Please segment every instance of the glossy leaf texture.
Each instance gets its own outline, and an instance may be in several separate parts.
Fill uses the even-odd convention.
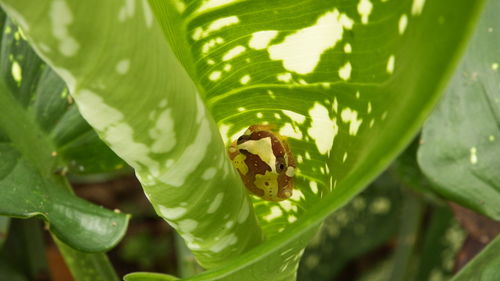
[[[51,181],[43,176],[9,143],[0,143],[0,154],[5,157],[1,159],[9,164],[0,169],[0,185],[2,192],[0,199],[0,214],[20,218],[28,218],[37,216],[41,217],[49,223],[51,232],[70,245],[77,249],[85,251],[104,251],[117,244],[126,231],[128,219],[127,215],[114,213],[114,212],[92,204],[75,196],[63,185],[55,181]]]
[[[63,172],[82,174],[111,172],[124,167],[124,162],[119,158],[100,140],[95,132],[81,116],[61,78],[45,65],[24,39],[22,31],[9,20],[7,19],[2,31],[1,62],[0,74],[5,83],[20,105],[26,109],[26,114],[36,121],[42,132],[51,138],[54,145],[54,154],[62,160],[59,169]]]
[[[419,165],[425,174],[433,183],[433,189],[448,200],[452,200],[488,216],[493,219],[500,220],[500,156],[500,100],[500,58],[498,52],[500,48],[500,23],[496,12],[500,9],[500,1],[489,1],[463,59],[443,99],[424,126],[418,156]]]
[[[218,267],[189,280],[293,280],[303,249],[323,219],[358,193],[407,145],[436,101],[481,7],[482,1],[362,1],[357,2],[325,1],[151,1],[153,11],[149,10],[148,2],[130,1],[118,4],[106,2],[42,1],[37,3],[5,0],[2,5],[17,19],[40,54],[64,77],[84,116],[117,153],[135,168],[148,196],[159,213],[177,229],[200,261],[207,267]],[[248,204],[243,186],[225,155],[214,121],[218,126],[226,145],[251,124],[268,124],[287,137],[298,164],[295,180],[296,188],[291,200],[275,203],[252,199],[258,224]],[[143,274],[139,276],[129,275],[126,280],[146,280],[162,276]],[[261,228],[267,240],[258,247]],[[245,224],[236,223],[243,210]]]
[[[60,176],[67,167],[71,167],[75,164],[79,167],[84,167],[92,171],[106,171],[105,166],[112,162],[116,164],[121,162],[95,135],[93,131],[78,114],[76,107],[68,105],[67,98],[60,95],[64,92],[64,82],[42,62],[23,39],[20,31],[10,21],[4,25],[2,40],[0,95],[0,183],[0,214],[20,218],[40,217],[47,221],[52,232],[62,240],[77,249],[87,251],[103,251],[109,249],[117,243],[125,233],[128,221],[128,215],[118,214],[95,205],[77,197],[68,189],[64,178]],[[104,155],[94,155],[89,151],[88,158],[67,158],[75,148],[72,144],[85,139],[86,147],[101,147]]]
[[[457,273],[455,277],[450,280],[455,281],[464,281],[468,280],[487,281],[492,281],[497,280],[500,273],[500,257],[498,254],[500,250],[500,234],[492,241],[459,272]]]

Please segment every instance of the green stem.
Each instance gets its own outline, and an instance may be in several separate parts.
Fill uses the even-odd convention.
[[[85,253],[74,249],[65,244],[52,235],[52,236],[62,255],[75,280],[76,281],[86,281],[90,280],[95,281],[119,281],[118,277],[106,254],[102,253]]]
[[[400,228],[397,243],[397,247],[393,256],[394,263],[393,264],[393,269],[390,276],[390,281],[400,281],[409,280],[409,272],[411,271],[412,259],[423,213],[423,206],[421,201],[409,192],[405,192],[403,195],[403,208],[401,216]]]

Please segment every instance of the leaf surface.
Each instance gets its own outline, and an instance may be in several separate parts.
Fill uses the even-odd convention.
[[[500,93],[499,89],[500,75],[498,51],[500,47],[500,24],[496,13],[500,8],[500,1],[489,1],[463,59],[453,78],[444,98],[424,126],[421,142],[418,153],[419,165],[427,177],[434,183],[433,189],[446,198],[457,202],[465,206],[488,216],[496,220],[500,220],[500,175],[499,171],[500,163],[500,136]]]
[[[118,214],[90,203],[77,197],[67,188],[65,179],[59,175],[68,167],[79,167],[75,170],[107,171],[110,167],[105,168],[110,162],[121,163],[111,151],[100,141],[92,130],[79,115],[76,107],[68,105],[67,98],[60,95],[64,92],[64,82],[49,68],[42,62],[23,39],[21,31],[11,22],[7,22],[3,28],[2,45],[0,95],[0,160],[0,214],[20,218],[40,217],[47,221],[52,232],[62,240],[79,250],[90,251],[104,251],[115,245],[124,234],[128,223],[128,215]],[[101,147],[100,151],[108,155],[86,158],[89,154],[79,158],[68,158],[74,151],[70,143],[84,139],[85,135],[94,136],[81,143],[90,146]]]

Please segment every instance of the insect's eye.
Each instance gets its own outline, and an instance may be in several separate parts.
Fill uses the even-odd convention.
[[[284,160],[284,157],[283,159],[282,157],[277,159],[276,168],[277,172],[280,173],[284,171],[285,171],[286,167]]]

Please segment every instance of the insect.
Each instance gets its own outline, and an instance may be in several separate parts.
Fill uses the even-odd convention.
[[[252,193],[266,200],[273,201],[282,201],[292,196],[294,182],[293,181],[296,165],[286,140],[286,138],[272,131],[273,126],[267,125],[251,125],[237,140],[233,142],[229,148],[229,156],[242,179],[247,189]]]

